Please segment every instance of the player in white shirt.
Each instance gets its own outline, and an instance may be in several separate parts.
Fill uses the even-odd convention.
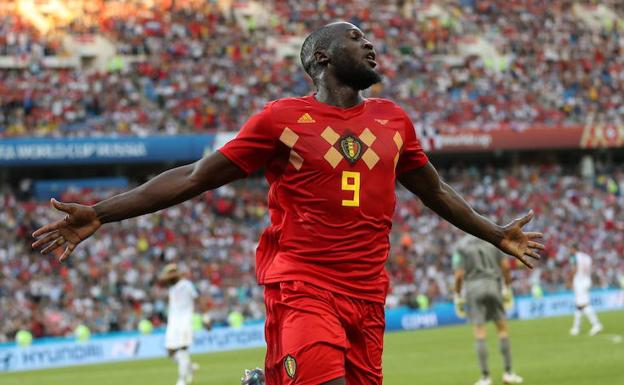
[[[193,373],[198,367],[191,362],[190,354],[188,350],[192,342],[193,334],[192,325],[192,321],[194,310],[194,301],[198,294],[192,283],[181,274],[176,264],[172,263],[165,266],[159,277],[159,281],[168,287],[168,315],[165,339],[165,345],[171,358],[172,356],[178,366],[178,380],[176,385],[187,385],[191,383],[193,379]]]
[[[582,316],[584,313],[592,325],[592,327],[589,333],[592,337],[601,331],[603,327],[591,305],[590,297],[591,279],[591,272],[592,262],[591,257],[587,254],[578,250],[578,245],[573,245],[570,250],[572,254],[570,262],[573,264],[573,287],[575,295],[575,301],[576,307],[573,325],[570,334],[574,336],[579,335]]]

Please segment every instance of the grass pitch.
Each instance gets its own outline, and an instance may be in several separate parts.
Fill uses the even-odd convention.
[[[512,321],[510,326],[514,370],[525,378],[525,384],[554,385],[624,385],[624,312],[611,312],[598,314],[606,329],[596,337],[587,337],[588,325],[585,319],[583,334],[572,338],[568,333],[573,317],[554,318],[528,321]],[[384,360],[385,385],[472,385],[479,375],[471,330],[468,325],[410,332],[391,333],[386,336]],[[20,373],[0,374],[0,385],[174,385],[177,371],[173,362],[167,359],[150,360],[76,367]],[[259,349],[221,353],[197,355],[192,358],[201,365],[194,385],[237,385],[243,369],[262,366],[264,350]],[[492,326],[488,342],[490,363],[494,384],[501,384],[502,361]]]

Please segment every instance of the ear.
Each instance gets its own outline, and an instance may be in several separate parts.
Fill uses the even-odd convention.
[[[323,66],[323,67],[328,65],[330,60],[326,50],[322,49],[318,50],[314,53],[315,61],[318,65]]]

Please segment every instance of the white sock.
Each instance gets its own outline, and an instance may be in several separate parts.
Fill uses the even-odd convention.
[[[593,327],[596,326],[600,325],[600,321],[599,321],[595,312],[591,306],[588,306],[583,309],[584,314],[586,315]]]
[[[572,329],[574,330],[578,330],[580,327],[582,315],[582,313],[580,310],[576,309],[574,315],[574,320]]]
[[[186,380],[186,376],[191,368],[190,353],[185,349],[181,349],[175,353],[174,357],[178,365],[178,370],[179,380],[184,381]]]

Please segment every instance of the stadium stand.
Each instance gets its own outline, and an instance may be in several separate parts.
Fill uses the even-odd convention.
[[[613,0],[590,2],[521,0],[404,1],[401,8],[394,2],[339,1],[304,2],[292,1],[237,2],[105,0],[91,2],[74,0],[70,9],[50,9],[44,14],[21,8],[16,0],[0,3],[0,138],[126,136],[164,135],[234,131],[270,99],[310,93],[310,85],[298,63],[298,46],[308,30],[340,18],[359,24],[375,43],[385,81],[369,95],[392,98],[407,109],[423,139],[446,133],[586,125],[593,122],[623,123],[624,59],[621,36],[624,26],[624,2]],[[68,263],[60,266],[51,258],[42,258],[30,250],[30,233],[51,216],[47,203],[34,201],[14,187],[2,192],[0,218],[0,307],[7,310],[0,323],[0,342],[10,339],[26,324],[36,337],[66,335],[83,322],[94,332],[135,330],[140,319],[149,317],[157,327],[164,320],[165,290],[154,286],[155,273],[170,260],[180,260],[202,293],[201,309],[223,324],[230,310],[240,308],[248,318],[263,318],[261,290],[255,283],[253,254],[260,230],[267,224],[266,186],[256,179],[209,194],[161,213],[105,227],[96,238],[84,243]],[[534,272],[516,269],[515,293],[528,294],[535,283],[549,291],[564,290],[569,273],[566,245],[581,232],[588,252],[596,257],[596,277],[601,287],[618,286],[622,279],[624,246],[624,173],[604,168],[597,177],[585,179],[561,165],[447,169],[443,175],[480,210],[502,223],[529,206],[538,213],[534,226],[546,232],[545,262]],[[460,233],[400,189],[388,269],[393,281],[387,305],[416,304],[415,296],[425,294],[433,303],[450,299],[452,248]],[[67,191],[62,199],[87,203],[106,197],[112,191]],[[100,47],[108,55],[74,49]]]
[[[465,0],[457,2],[406,1],[401,9],[393,2],[376,2],[374,14],[362,1],[321,2],[319,6],[292,1],[244,2],[172,2],[111,1],[83,2],[76,0],[72,8],[82,17],[60,17],[61,10],[40,19],[27,18],[14,1],[3,2],[0,48],[2,66],[13,70],[0,72],[0,135],[4,137],[23,136],[64,136],[174,134],[181,132],[236,131],[243,121],[271,99],[309,93],[310,87],[298,65],[297,50],[283,48],[292,40],[296,48],[306,30],[342,17],[360,25],[375,42],[386,82],[372,90],[370,95],[393,98],[406,108],[424,135],[463,130],[523,129],[532,124],[555,126],[607,121],[618,124],[624,115],[621,99],[624,71],[620,34],[624,26],[624,5],[614,0],[599,3],[557,0],[546,3],[537,0],[499,2],[480,0]],[[102,40],[113,48],[106,62],[97,66],[93,56],[68,51],[65,39],[89,43]],[[76,65],[50,65],[50,57],[80,56]]]
[[[179,206],[157,214],[106,226],[95,238],[87,241],[66,264],[60,265],[52,258],[43,258],[30,249],[30,231],[52,218],[47,204],[17,197],[14,193],[2,194],[0,218],[0,305],[9,312],[0,324],[0,341],[12,338],[21,327],[29,325],[35,336],[66,335],[79,323],[86,323],[93,332],[136,330],[140,319],[150,318],[156,327],[163,323],[166,297],[165,290],[154,285],[157,272],[169,261],[179,261],[197,285],[201,295],[201,310],[210,314],[215,323],[224,323],[231,309],[241,309],[248,320],[263,318],[262,292],[254,280],[254,252],[259,233],[267,223],[266,185],[256,178],[231,187],[225,187]],[[624,212],[624,173],[600,173],[593,179],[586,180],[559,166],[525,166],[510,168],[452,168],[444,171],[444,177],[480,210],[500,222],[508,221],[527,207],[533,207],[538,215],[533,226],[544,230],[547,248],[543,254],[545,259],[537,270],[514,269],[516,294],[528,294],[535,283],[548,292],[565,291],[570,272],[567,247],[573,240],[580,241],[595,258],[595,274],[599,287],[618,287],[624,267]],[[387,266],[392,284],[387,306],[414,305],[418,294],[425,294],[432,303],[447,301],[452,297],[452,278],[451,257],[454,245],[461,233],[422,206],[421,202],[399,189],[394,229],[391,235],[393,247]],[[63,200],[91,203],[101,199],[113,191],[66,191]]]

